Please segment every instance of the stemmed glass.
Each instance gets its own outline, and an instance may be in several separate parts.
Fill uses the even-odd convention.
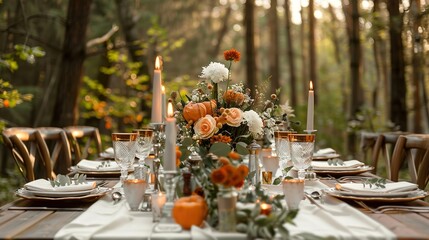
[[[288,135],[292,134],[294,132],[288,131],[274,131],[274,136],[276,149],[276,153],[280,160],[280,166],[282,170],[286,167],[287,167],[291,159],[289,142],[288,137]]]
[[[141,129],[134,129],[133,132],[138,134],[137,143],[136,157],[139,159],[138,162],[140,166],[143,166],[144,162],[144,161],[149,155],[152,149],[153,143],[153,129],[147,128],[143,128]]]
[[[126,179],[128,174],[128,170],[132,165],[134,161],[136,154],[137,141],[138,133],[112,133],[112,140],[115,158],[115,160],[121,169],[121,175],[120,179],[122,184]]]
[[[298,169],[298,179],[305,179],[305,170],[311,165],[312,157],[314,150],[315,134],[289,134],[288,137],[290,148],[290,153],[293,164],[296,169]]]

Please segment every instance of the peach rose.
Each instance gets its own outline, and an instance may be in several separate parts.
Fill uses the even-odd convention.
[[[197,136],[197,138],[202,139],[207,139],[213,136],[218,130],[218,128],[216,126],[216,120],[210,115],[206,115],[205,117],[201,118],[196,122],[194,126],[194,130]]]
[[[237,108],[229,108],[227,112],[226,121],[226,123],[230,126],[236,127],[240,126],[240,125],[243,120],[243,113],[241,109]]]

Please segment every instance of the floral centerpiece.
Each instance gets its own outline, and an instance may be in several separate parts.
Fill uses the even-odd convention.
[[[191,143],[202,157],[210,152],[217,151],[220,146],[224,148],[228,146],[242,154],[246,154],[245,146],[255,139],[262,140],[268,128],[268,131],[287,115],[292,116],[293,111],[288,104],[280,105],[278,95],[273,93],[268,101],[257,101],[251,97],[251,90],[244,87],[244,83],[232,83],[230,70],[234,62],[240,61],[240,52],[234,49],[231,49],[224,52],[224,58],[228,63],[228,67],[221,63],[217,62],[212,62],[207,66],[203,68],[200,76],[202,80],[197,84],[197,88],[193,90],[188,95],[178,97],[176,91],[172,95],[172,99],[175,103],[177,108],[176,117],[180,131],[179,134],[182,140],[182,146],[181,151],[184,153],[182,159],[185,159],[190,153],[187,149]],[[255,95],[261,99],[263,94],[256,91]],[[223,143],[215,145],[214,149],[210,150],[215,143]],[[224,155],[228,152],[223,151]]]

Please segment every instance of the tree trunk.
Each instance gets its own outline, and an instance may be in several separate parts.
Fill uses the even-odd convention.
[[[118,16],[121,28],[126,42],[129,47],[128,48],[129,53],[133,62],[138,62],[142,63],[142,67],[139,70],[138,75],[144,75],[151,76],[148,65],[147,55],[140,54],[138,53],[142,51],[140,35],[139,29],[137,29],[136,24],[138,19],[135,15],[135,11],[134,7],[135,1],[133,0],[115,0],[118,12]],[[147,101],[141,101],[141,109],[148,117],[151,112],[151,108]],[[148,81],[146,84],[148,89],[152,90],[152,81]]]
[[[389,92],[389,87],[387,63],[387,44],[381,35],[385,25],[382,21],[380,9],[380,0],[373,0],[373,11],[374,19],[372,23],[373,39],[374,42],[373,45],[374,58],[377,75],[377,82],[373,94],[372,104],[375,110],[381,108],[380,110],[385,112],[382,116],[387,116],[389,113],[389,100],[390,96]]]
[[[328,9],[331,16],[332,24],[331,30],[332,40],[334,46],[335,52],[335,59],[339,69],[341,78],[341,90],[343,98],[342,99],[342,108],[343,112],[347,112],[348,108],[348,104],[347,91],[347,77],[346,77],[342,67],[342,60],[340,55],[341,51],[341,46],[340,41],[338,35],[339,22],[337,17],[331,4],[330,3]]]
[[[307,42],[306,34],[306,30],[305,26],[306,26],[305,12],[305,8],[301,6],[300,12],[301,18],[300,38],[301,40],[301,70],[302,80],[301,78],[302,88],[302,97],[301,101],[303,102],[307,101],[308,87],[308,72],[307,68],[308,64],[307,51],[305,51],[307,48],[306,40]]]
[[[360,39],[359,16],[359,1],[351,1],[346,5],[343,0],[343,9],[345,16],[349,41],[350,68],[351,78],[351,99],[349,115],[349,120],[354,120],[361,109],[363,105],[363,91],[361,86],[362,66],[362,53]],[[350,132],[348,136],[347,146],[349,154],[356,157],[356,133]]]
[[[308,18],[309,20],[309,59],[310,78],[309,80],[313,81],[313,87],[316,91],[318,85],[317,76],[317,71],[316,52],[315,31],[315,27],[314,6],[314,0],[309,0]],[[317,104],[317,93],[314,97],[315,104]],[[308,86],[304,89],[308,89]]]
[[[413,132],[417,133],[421,133],[423,131],[422,122],[422,115],[421,92],[420,80],[424,75],[422,65],[422,37],[419,31],[420,26],[421,28],[420,7],[420,0],[411,0],[410,16],[412,27],[412,46],[411,50],[412,60],[412,84],[413,108],[414,112],[413,123]]]
[[[273,91],[281,88],[280,82],[279,71],[279,50],[278,27],[278,23],[277,4],[277,0],[271,0],[271,6],[269,12],[269,34],[270,38],[269,51],[269,66],[271,78],[271,87]]]
[[[89,20],[91,0],[71,0],[69,1],[63,50],[62,64],[59,78],[61,82],[58,85],[57,93],[51,125],[60,127],[77,124],[78,120],[78,109],[79,91],[82,84],[83,64],[85,59],[86,31]]]
[[[245,14],[244,23],[246,30],[246,70],[247,86],[251,89],[255,89],[257,81],[257,72],[255,42],[255,33],[254,35],[255,27],[254,14],[255,8],[255,4],[254,0],[247,0],[245,4]],[[255,91],[251,91],[251,95],[255,99]]]
[[[404,56],[404,49],[402,39],[402,32],[403,24],[402,17],[399,9],[400,7],[400,0],[391,0],[387,6],[389,13],[389,24],[390,46],[391,77],[391,94],[390,117],[391,121],[403,131],[407,131],[407,120],[406,97],[405,69]]]
[[[290,13],[289,0],[285,0],[284,4],[285,18],[285,25],[286,29],[285,31],[286,35],[287,47],[287,53],[289,64],[290,82],[290,86],[291,106],[298,106],[297,97],[296,76],[295,61],[295,55],[293,47],[292,37],[291,18]]]

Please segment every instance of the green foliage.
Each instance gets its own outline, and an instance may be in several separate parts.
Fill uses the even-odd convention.
[[[86,183],[86,175],[84,174],[80,174],[76,173],[71,179],[69,176],[65,175],[58,174],[55,180],[50,180],[52,187],[66,186],[71,185],[78,185],[82,183]]]
[[[328,165],[338,166],[342,166],[345,165],[343,160],[337,158],[335,159],[330,159],[326,162],[328,162]]]
[[[387,180],[383,178],[369,178],[362,182],[363,186],[364,187],[369,186],[369,188],[372,188],[374,186],[378,188],[385,188],[385,185]]]

